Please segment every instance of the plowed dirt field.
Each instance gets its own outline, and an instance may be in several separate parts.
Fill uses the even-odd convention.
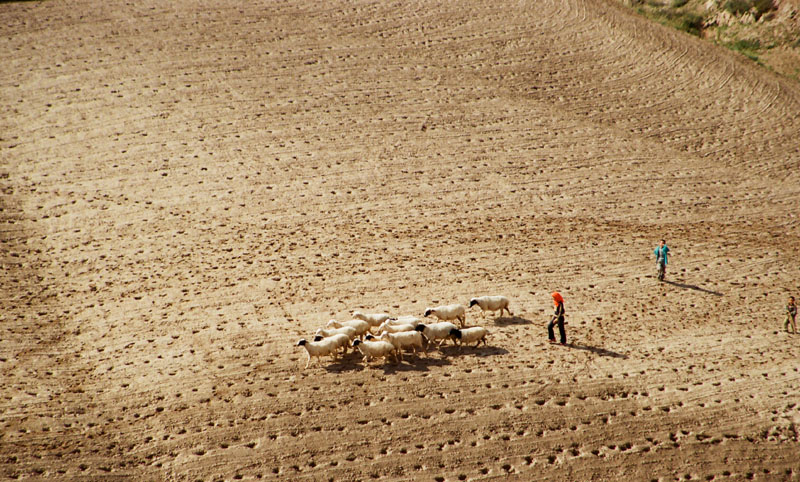
[[[788,295],[800,296],[800,87],[729,51],[647,21],[610,1],[214,1],[80,1],[0,3],[0,304],[0,478],[70,480],[722,480],[800,479],[800,337],[782,330]],[[354,310],[421,316],[426,308],[492,294],[509,296],[513,315],[497,317],[468,309],[467,325],[486,326],[491,334],[486,347],[429,349],[424,355],[366,363],[354,353],[307,363],[305,350],[295,344],[332,319],[349,320]],[[556,289],[566,298],[568,347],[548,344],[546,330]],[[656,281],[653,249],[663,237],[672,250],[665,283]]]

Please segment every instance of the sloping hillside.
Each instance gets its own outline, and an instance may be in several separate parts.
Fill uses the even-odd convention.
[[[505,477],[515,480],[701,480],[798,478],[797,443],[800,336],[782,332],[785,302],[799,290],[800,92],[798,84],[693,36],[653,23],[615,2],[567,0],[533,2],[233,1],[0,3],[0,51],[5,53],[0,85],[0,242],[0,372],[0,477],[13,479],[252,480],[471,480]],[[347,321],[354,310],[422,315],[426,308],[485,294],[507,295],[514,315],[497,318],[469,309],[466,323],[489,328],[488,346],[433,349],[398,363],[364,362],[356,354],[306,363],[305,350],[294,345],[333,318]],[[554,290],[566,298],[568,346],[546,342]],[[672,251],[665,284],[654,280],[653,247],[664,237]]]
[[[623,4],[634,7],[637,12],[664,24],[700,37],[726,48],[738,52],[765,67],[794,80],[800,80],[800,2],[796,0],[652,0],[622,0]]]

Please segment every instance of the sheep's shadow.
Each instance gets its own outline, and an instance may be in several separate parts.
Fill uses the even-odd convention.
[[[573,344],[566,345],[567,347],[587,351],[595,354],[601,356],[615,358],[627,359],[629,357],[627,355],[603,348],[587,345]]]
[[[356,350],[352,350],[347,353],[338,357],[338,358],[324,366],[325,370],[329,372],[345,372],[363,370],[365,367],[361,353]],[[372,366],[378,366],[378,362],[373,361]]]
[[[337,373],[361,370],[364,368],[361,362],[361,356],[353,356],[353,352],[347,354],[324,366],[324,369],[329,372],[333,372]]]
[[[432,367],[439,367],[451,365],[450,361],[443,358],[436,358],[421,356],[416,356],[412,354],[403,355],[403,361],[398,363],[387,362],[382,365],[374,365],[373,368],[379,368],[383,370],[385,374],[391,374],[403,372],[417,371],[426,372]],[[409,360],[410,357],[415,357],[415,360]]]
[[[704,293],[709,294],[720,297],[724,295],[721,292],[713,291],[696,285],[688,284],[680,282],[668,280],[663,280],[664,283],[681,288],[695,290]]]
[[[374,361],[368,363],[363,361],[361,354],[356,351],[352,351],[323,366],[327,372],[336,373],[358,371],[377,368],[388,374],[401,372],[418,371],[428,371],[430,367],[439,367],[453,364],[448,358],[463,356],[488,357],[507,354],[510,352],[502,347],[487,345],[471,346],[445,345],[438,348],[432,345],[427,348],[424,355],[415,354],[408,352],[404,352],[402,361],[398,362],[393,359],[382,363]],[[440,357],[432,356],[439,352]]]
[[[517,316],[502,317],[502,316],[494,320],[495,325],[500,326],[520,325],[525,324],[532,324],[531,320]]]
[[[399,362],[391,358],[382,362],[378,361],[364,362],[362,356],[357,352],[352,352],[323,367],[327,372],[337,373],[359,371],[371,369],[381,369],[387,374],[400,372],[417,371],[428,371],[430,367],[443,366],[452,364],[447,358],[435,358],[430,356],[418,355],[409,352],[405,352],[403,356],[403,360]]]
[[[481,345],[477,346],[471,346],[465,345],[462,347],[451,345],[443,346],[438,350],[442,355],[447,357],[470,356],[484,357],[508,354],[509,352],[505,348],[489,345]]]

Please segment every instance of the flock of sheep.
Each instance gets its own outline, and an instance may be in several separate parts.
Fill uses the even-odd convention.
[[[325,327],[318,329],[312,341],[302,339],[298,341],[297,346],[304,346],[308,356],[305,368],[309,367],[312,357],[330,356],[334,359],[340,354],[346,354],[350,345],[362,354],[364,363],[376,358],[388,359],[391,355],[397,362],[402,361],[402,351],[410,351],[416,355],[418,349],[425,354],[429,343],[435,343],[439,349],[446,339],[452,340],[454,345],[462,345],[475,343],[476,348],[482,341],[485,345],[488,331],[482,326],[465,327],[466,317],[466,309],[461,303],[425,309],[424,317],[434,316],[441,321],[426,325],[421,318],[410,315],[394,317],[386,313],[375,313],[365,314],[358,311],[354,312],[352,320],[343,322],[330,320]],[[478,306],[483,313],[499,311],[502,316],[504,309],[510,316],[509,299],[504,296],[481,296],[470,300],[469,307]],[[455,326],[454,321],[458,322],[460,326]]]

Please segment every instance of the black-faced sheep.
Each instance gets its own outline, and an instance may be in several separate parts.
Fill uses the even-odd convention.
[[[420,324],[415,328],[416,331],[421,332],[427,337],[430,342],[434,342],[440,340],[436,347],[441,347],[442,344],[446,339],[451,337],[451,330],[458,328],[451,322],[440,322],[428,325]]]
[[[337,351],[339,347],[339,340],[332,338],[325,338],[319,341],[309,342],[304,339],[300,339],[296,345],[297,346],[303,346],[306,350],[308,358],[304,369],[308,367],[312,356],[318,358],[324,356],[331,356],[335,359],[337,355]]]
[[[481,310],[482,316],[488,311],[492,312],[492,316],[496,311],[500,311],[500,316],[502,316],[504,310],[508,312],[509,316],[513,316],[509,308],[509,299],[504,296],[482,296],[480,297],[472,298],[469,303],[469,307],[478,306]]]
[[[453,304],[449,305],[440,306],[433,308],[426,308],[424,315],[426,317],[433,315],[443,321],[447,321],[458,320],[461,326],[464,326],[466,318],[466,310],[464,306],[459,304]]]
[[[486,338],[489,333],[485,328],[481,327],[469,327],[471,328],[454,329],[450,331],[450,335],[454,338],[454,342],[459,342],[459,350],[464,344],[468,345],[474,342],[476,348],[482,341],[486,346]]]

